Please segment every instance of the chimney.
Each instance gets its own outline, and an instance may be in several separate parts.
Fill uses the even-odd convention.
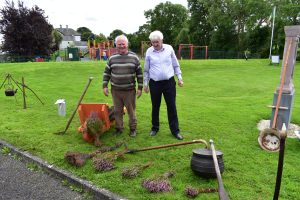
[[[60,30],[62,27],[62,25],[60,25]]]
[[[66,29],[68,29],[68,25],[66,25]]]

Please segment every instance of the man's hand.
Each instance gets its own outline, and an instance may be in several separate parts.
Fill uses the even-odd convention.
[[[183,87],[183,83],[184,85],[183,80],[178,80],[178,83],[179,87]]]
[[[149,87],[148,86],[144,86],[144,92],[147,93],[149,92]]]
[[[137,98],[139,98],[142,94],[142,90],[137,90]]]
[[[104,88],[103,89],[103,94],[106,96],[108,96],[109,92],[107,87],[106,87]]]

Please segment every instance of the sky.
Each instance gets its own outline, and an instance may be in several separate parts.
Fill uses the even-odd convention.
[[[53,25],[54,28],[59,28],[61,24],[63,28],[67,26],[75,30],[80,27],[86,27],[96,34],[102,33],[107,37],[114,29],[119,29],[128,34],[138,31],[139,27],[140,26],[146,23],[146,19],[144,15],[144,11],[155,8],[155,6],[161,3],[165,3],[167,0],[105,0],[107,1],[99,0],[21,0],[27,8],[31,8],[35,5],[45,11],[45,16],[48,16],[48,22]],[[181,4],[187,8],[187,0],[168,0],[169,1],[174,4]],[[5,4],[5,0],[0,0],[0,7],[2,8]],[[13,0],[17,6],[17,0]]]

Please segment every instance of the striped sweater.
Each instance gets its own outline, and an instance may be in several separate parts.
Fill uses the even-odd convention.
[[[138,56],[134,53],[129,51],[128,54],[120,55],[122,54],[115,54],[110,57],[106,65],[103,75],[103,85],[102,83],[103,88],[108,87],[109,80],[111,82],[111,86],[113,89],[122,90],[126,90],[135,89],[136,85],[136,77],[137,79],[138,85],[138,89],[142,90],[143,86],[143,75],[142,70]]]

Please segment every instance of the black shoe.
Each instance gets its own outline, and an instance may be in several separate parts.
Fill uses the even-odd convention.
[[[158,131],[152,130],[151,129],[150,136],[155,136],[156,135]]]
[[[122,130],[118,129],[117,128],[114,134],[114,135],[118,135],[122,134]]]
[[[136,135],[137,135],[135,130],[131,130],[129,136],[132,137],[136,137]]]
[[[183,140],[183,136],[181,135],[179,134],[181,133],[176,133],[178,134],[174,134],[174,137],[179,140]]]

